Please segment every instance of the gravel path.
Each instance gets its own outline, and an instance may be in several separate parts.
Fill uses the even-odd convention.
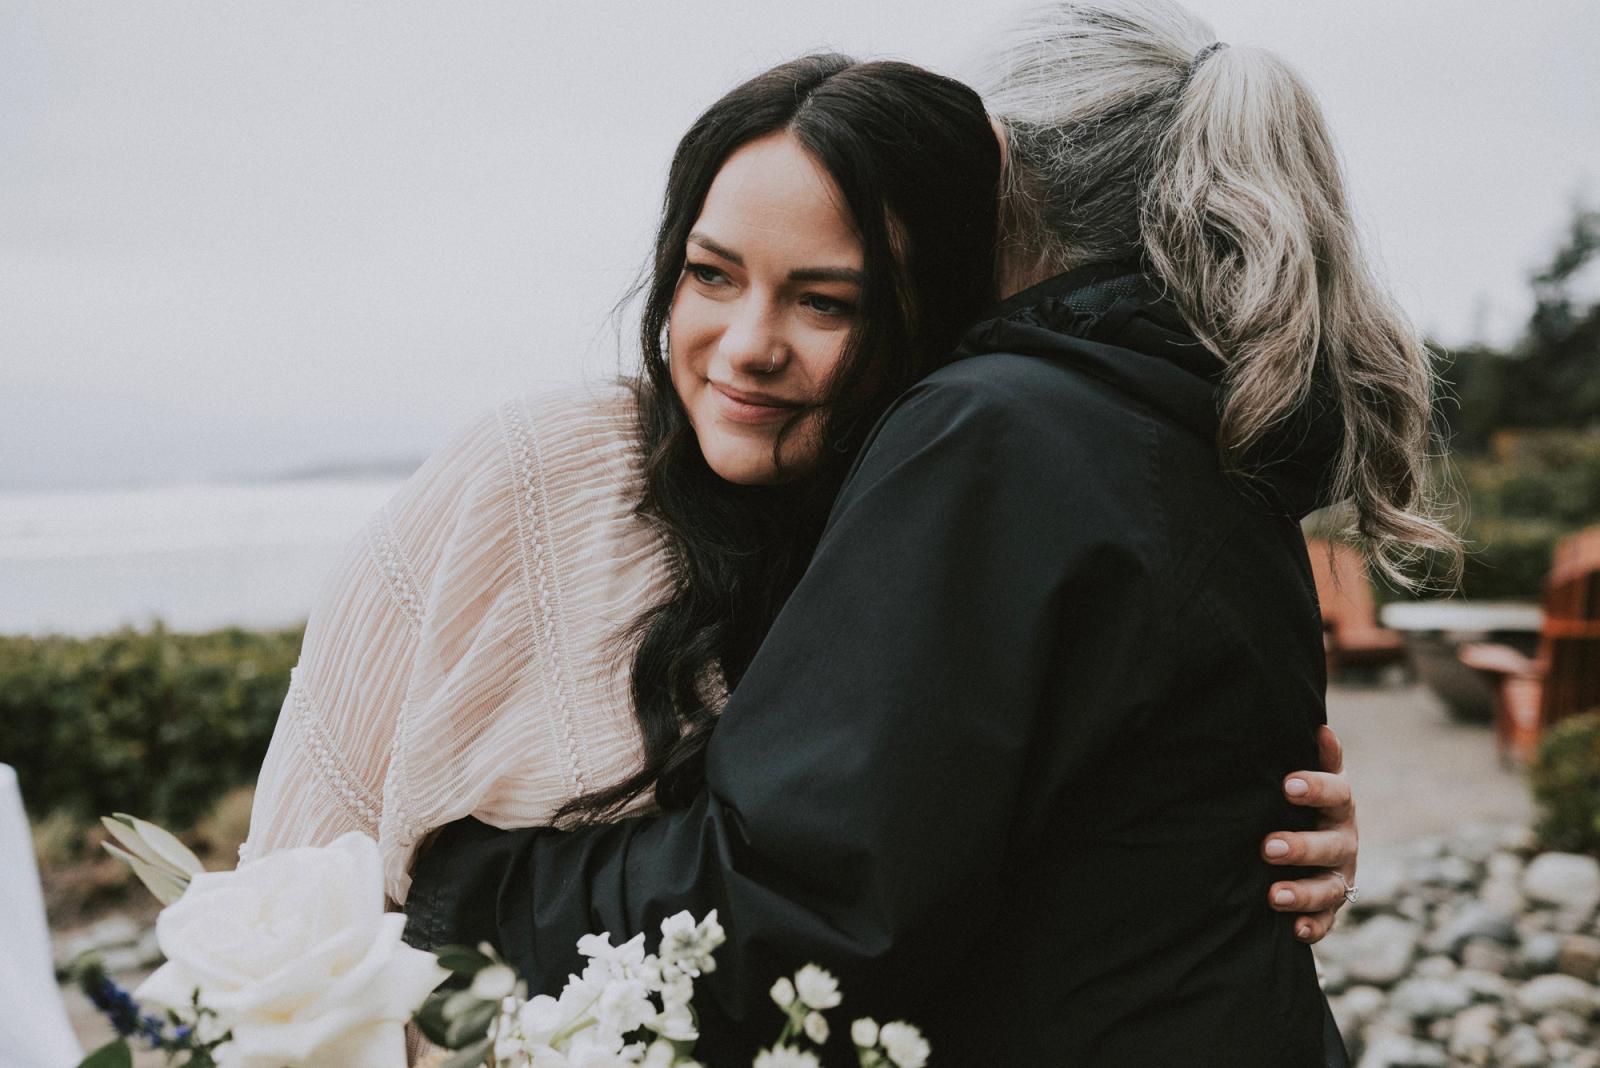
[[[1465,823],[1528,824],[1535,815],[1523,773],[1502,768],[1496,759],[1492,732],[1487,725],[1461,724],[1450,719],[1437,699],[1421,686],[1392,687],[1333,686],[1328,695],[1329,721],[1345,748],[1347,770],[1356,800],[1363,852],[1380,851],[1424,836],[1447,833]]]

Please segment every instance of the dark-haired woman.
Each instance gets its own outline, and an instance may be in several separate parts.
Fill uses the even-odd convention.
[[[704,752],[728,685],[737,684],[813,553],[836,495],[865,438],[896,396],[943,363],[992,299],[999,151],[980,100],[964,86],[913,67],[822,56],[787,63],[731,91],[685,134],[673,161],[643,321],[644,372],[634,388],[547,393],[503,405],[428,463],[352,546],[308,626],[305,649],[260,783],[247,855],[357,829],[379,838],[391,898],[405,900],[411,856],[426,833],[466,816],[503,827],[600,820],[687,802],[704,788]],[[1323,879],[1290,883],[1297,907],[1330,905]],[[1343,782],[1307,771],[1304,779],[1338,803]],[[1333,864],[1353,863],[1353,836],[1343,827]]]

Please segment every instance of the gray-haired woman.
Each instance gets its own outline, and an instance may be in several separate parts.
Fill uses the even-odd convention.
[[[1350,497],[1359,533],[1390,569],[1419,549],[1454,550],[1450,534],[1427,514],[1424,482],[1429,375],[1423,349],[1361,262],[1322,118],[1293,73],[1266,53],[1218,47],[1204,25],[1170,2],[1105,0],[1050,5],[1024,22],[990,67],[989,99],[1010,149],[1003,303],[967,333],[953,361],[908,389],[879,423],[841,491],[813,560],[735,689],[705,751],[705,787],[669,812],[561,833],[450,825],[417,867],[413,898],[430,941],[493,941],[542,989],[575,966],[571,942],[586,930],[642,931],[675,911],[718,909],[729,938],[699,1000],[706,1062],[744,1064],[777,1015],[763,993],[771,977],[815,959],[840,973],[852,1013],[924,1023],[939,1065],[1303,1066],[1344,1063],[1297,919],[1261,908],[1274,871],[1254,862],[1261,836],[1294,817],[1272,790],[1292,768],[1310,766],[1324,709],[1321,632],[1299,518],[1315,505]],[[826,1063],[854,1063],[838,1037]]]
[[[1318,103],[1298,73],[1267,49],[1220,43],[1205,21],[1170,0],[1071,0],[1039,6],[1007,28],[985,65],[977,86],[1004,133],[1007,149],[1001,288],[1010,293],[1085,263],[1137,264],[1172,297],[1193,333],[1224,363],[1218,444],[1222,458],[1243,473],[1277,458],[1259,451],[1269,431],[1317,406],[1342,419],[1328,498],[1353,502],[1356,531],[1389,577],[1407,583],[1404,567],[1422,550],[1458,551],[1457,540],[1428,513],[1427,474],[1432,373],[1421,339],[1372,275],[1349,210],[1334,146]]]

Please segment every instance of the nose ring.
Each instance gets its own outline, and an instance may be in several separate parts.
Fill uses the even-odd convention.
[[[771,355],[768,369],[765,373],[770,374],[775,373],[776,367],[776,352],[775,349]]]

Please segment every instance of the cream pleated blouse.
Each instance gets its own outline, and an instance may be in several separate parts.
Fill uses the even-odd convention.
[[[244,859],[287,846],[323,844],[353,829],[378,839],[390,899],[405,902],[411,857],[424,834],[467,814],[501,827],[544,825],[569,798],[620,780],[638,766],[642,751],[627,689],[632,649],[625,630],[669,585],[661,538],[632,511],[642,480],[632,393],[621,385],[540,391],[486,413],[414,475],[351,542],[320,593],[258,783]]]

